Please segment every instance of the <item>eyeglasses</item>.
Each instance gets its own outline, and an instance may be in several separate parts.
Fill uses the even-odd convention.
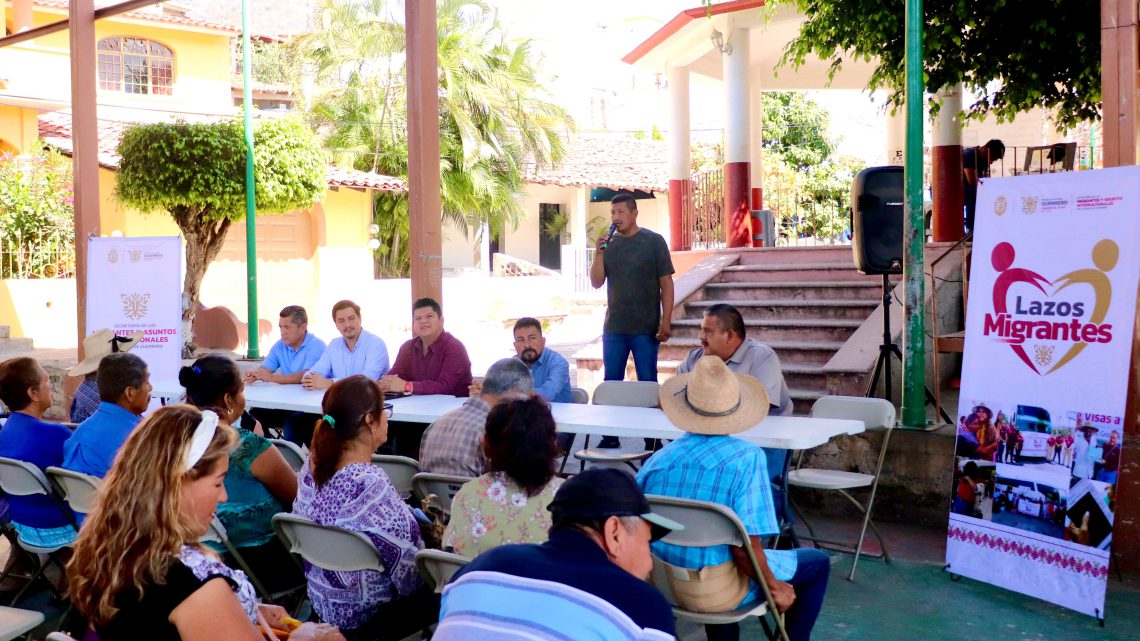
[[[393,415],[394,411],[394,406],[390,403],[384,403],[383,408],[384,413],[386,418],[391,419]]]

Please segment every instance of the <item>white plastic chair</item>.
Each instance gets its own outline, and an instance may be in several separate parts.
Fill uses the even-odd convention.
[[[403,456],[374,454],[371,459],[371,463],[383,469],[396,489],[404,499],[409,497],[413,491],[412,481],[413,477],[421,472],[420,464],[415,459]]]
[[[326,570],[345,572],[368,570],[384,572],[384,565],[379,553],[372,541],[364,534],[333,526],[320,525],[304,517],[287,513],[278,513],[272,520],[275,531],[290,552],[297,554],[313,565]]]
[[[797,468],[789,472],[788,482],[790,486],[837,492],[856,506],[864,515],[857,544],[853,547],[849,544],[820,540],[801,510],[797,509],[810,534],[807,538],[817,545],[824,543],[855,555],[848,579],[853,580],[868,526],[872,529],[879,542],[884,560],[889,563],[890,556],[884,539],[872,521],[873,505],[896,416],[894,407],[887,399],[841,396],[823,396],[814,403],[811,413],[812,418],[831,418],[863,421],[866,429],[884,429],[885,432],[874,474],[814,468]],[[861,503],[848,492],[868,486],[871,490],[865,505]]]
[[[589,404],[589,394],[587,390],[579,387],[572,387],[571,390],[572,403],[577,404]]]
[[[417,552],[416,557],[416,565],[421,575],[433,589],[435,593],[440,594],[445,586],[458,571],[472,559],[458,554],[432,549],[424,549]]]
[[[463,485],[472,480],[472,478],[464,476],[421,472],[413,476],[412,481],[414,495],[421,500],[430,495],[434,495],[438,498],[436,504],[442,512],[445,521],[449,519],[451,514],[452,501],[455,495]]]
[[[77,641],[75,638],[65,633],[56,631],[48,634],[45,641]]]
[[[56,489],[74,512],[86,515],[90,513],[94,507],[98,492],[103,480],[97,477],[54,466],[45,469],[48,478],[54,485]]]
[[[63,499],[54,489],[42,470],[30,463],[6,457],[0,457],[0,490],[9,495],[18,496],[44,495],[56,501],[62,513],[69,517],[75,526],[74,516]],[[17,544],[24,550],[30,553],[29,558],[37,566],[29,579],[12,600],[11,605],[15,605],[29,588],[38,580],[43,577],[48,566],[55,563],[63,573],[64,567],[56,557],[56,553],[69,545],[39,546],[30,543],[17,535]],[[52,582],[47,580],[48,586],[57,599],[62,597]],[[37,555],[47,556],[47,562],[41,563]],[[6,572],[0,579],[7,577]]]
[[[29,633],[42,623],[45,618],[42,612],[6,607],[0,607],[0,641],[7,641],[16,639]]]
[[[660,386],[657,382],[647,381],[604,381],[594,389],[593,404],[598,405],[651,408],[659,406],[659,396]],[[581,463],[581,469],[584,469],[586,463],[625,463],[637,471],[635,463],[646,460],[653,452],[647,451],[628,453],[614,453],[589,448],[589,435],[585,436],[584,450],[577,451],[574,455]]]
[[[299,473],[304,465],[305,455],[302,449],[296,444],[290,441],[282,439],[268,439],[281,453],[295,473]]]
[[[646,495],[653,512],[684,525],[683,530],[669,532],[661,541],[684,547],[706,547],[720,545],[731,545],[741,547],[747,555],[756,576],[763,576],[745,527],[731,508],[712,502],[656,495]],[[757,582],[763,590],[763,599],[750,602],[731,611],[719,613],[698,612],[687,610],[677,605],[665,574],[667,568],[661,560],[655,557],[652,581],[671,604],[675,616],[701,624],[729,624],[739,622],[751,616],[758,616],[768,638],[788,641],[783,616],[779,614],[772,596],[764,580]],[[771,615],[774,626],[769,625],[767,614]]]

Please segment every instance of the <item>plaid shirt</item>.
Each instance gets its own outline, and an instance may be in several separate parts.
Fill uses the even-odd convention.
[[[81,423],[85,421],[98,409],[100,402],[97,383],[94,379],[89,380],[85,379],[76,389],[69,411],[69,418],[71,423]]]
[[[638,482],[645,493],[714,502],[732,508],[740,519],[749,535],[763,537],[775,535],[778,529],[763,450],[758,446],[730,436],[711,436],[688,433],[668,445],[649,459],[637,475]],[[695,569],[721,564],[732,559],[727,545],[704,547],[682,547],[658,542],[652,545],[653,553],[664,561],[676,566]],[[768,566],[777,579],[787,582],[794,576],[797,564],[794,551],[765,550]],[[758,597],[761,592],[754,582],[746,601]]]
[[[485,433],[485,423],[491,407],[480,397],[476,396],[468,399],[458,408],[440,417],[428,427],[423,436],[419,453],[421,468],[426,472],[475,477],[482,475],[486,470],[487,462],[483,451],[482,440]]]

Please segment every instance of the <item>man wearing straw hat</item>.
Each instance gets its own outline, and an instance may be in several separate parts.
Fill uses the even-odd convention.
[[[809,639],[825,594],[830,564],[827,555],[816,549],[763,550],[762,539],[779,533],[764,453],[759,446],[730,436],[756,426],[768,415],[770,403],[764,384],[750,376],[731,372],[723,360],[715,356],[700,357],[691,371],[668,380],[661,386],[660,405],[671,423],[688,432],[651,457],[638,474],[638,482],[646,493],[715,502],[733,509],[746,528],[763,575],[755,577],[743,551],[729,546],[697,548],[654,543],[653,553],[668,565],[670,580],[684,585],[673,592],[684,592],[693,601],[681,606],[706,611],[729,611],[745,603],[764,598],[757,580],[764,580],[779,609],[785,613],[788,636],[793,641]],[[710,641],[739,639],[738,624],[705,627]]]
[[[96,380],[96,372],[103,357],[113,353],[127,352],[139,342],[145,333],[138,332],[125,336],[118,336],[110,328],[103,328],[92,333],[83,340],[84,360],[69,370],[68,375],[74,377],[84,376],[83,380],[73,393],[69,411],[69,418],[72,423],[81,423],[95,413],[100,403],[100,395]]]
[[[1093,479],[1093,448],[1092,437],[1100,430],[1095,426],[1087,423],[1083,424],[1078,417],[1076,426],[1076,430],[1082,433],[1075,439],[1072,446],[1073,457],[1072,476],[1084,479]]]

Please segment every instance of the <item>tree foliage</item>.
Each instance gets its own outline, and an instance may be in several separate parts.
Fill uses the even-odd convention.
[[[963,109],[972,119],[992,114],[1000,121],[1008,121],[1017,114],[1040,106],[1052,112],[1059,126],[1070,128],[1080,122],[1098,119],[1101,99],[1099,2],[1095,0],[925,0],[924,5],[924,83],[929,92],[961,83],[980,98]],[[812,54],[831,62],[833,75],[845,58],[868,61],[875,65],[869,88],[887,90],[892,105],[901,106],[905,100],[904,0],[780,0],[794,3],[806,18],[797,37],[788,45],[781,63],[796,67]]]
[[[72,187],[72,165],[69,159],[49,149],[40,146],[37,151],[24,155],[0,154],[0,278],[52,278],[70,275],[74,272],[74,201]]]
[[[538,63],[528,41],[508,41],[491,7],[482,0],[439,0],[437,7],[440,102],[441,188],[443,216],[470,237],[485,225],[494,230],[516,225],[523,215],[522,202],[524,168],[530,163],[548,164],[562,158],[564,133],[573,124],[565,111],[547,99],[538,78]],[[316,30],[296,41],[297,55],[312,65],[314,90],[303,97],[311,119],[318,125],[325,146],[339,165],[407,177],[407,147],[405,37],[399,3],[392,0],[321,0],[316,11]],[[404,276],[408,273],[407,244],[408,225],[405,195],[378,193],[375,222],[380,227],[377,271],[380,276]]]
[[[245,176],[247,148],[241,122],[196,123],[174,122],[136,125],[125,131],[118,148],[120,160],[115,197],[127,206],[145,212],[164,211],[170,214],[186,239],[186,272],[183,291],[184,352],[193,350],[192,326],[199,300],[201,282],[208,267],[222,247],[231,223],[245,217]],[[313,205],[327,189],[327,168],[315,136],[305,125],[291,118],[260,121],[254,132],[254,167],[256,206],[259,214],[281,213]]]
[[[835,147],[828,133],[829,113],[801,92],[783,91],[762,93],[762,113],[763,149],[766,154],[776,153],[793,168],[804,169],[819,165],[829,158]]]

